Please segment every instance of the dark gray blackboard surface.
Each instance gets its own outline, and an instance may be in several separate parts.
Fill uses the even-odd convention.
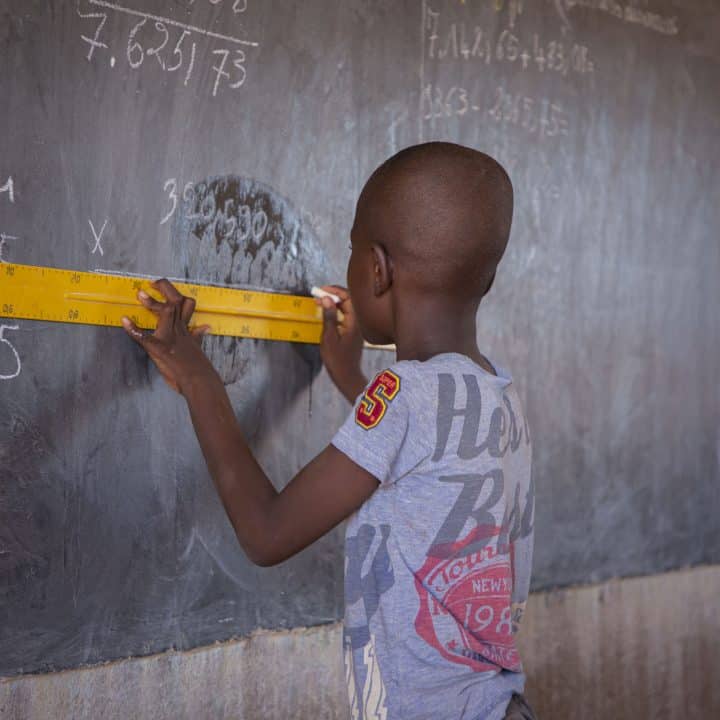
[[[537,492],[535,588],[545,588],[720,561],[718,435],[720,424],[720,90],[720,8],[708,0],[631,2],[484,0],[370,1],[190,0],[0,0],[0,258],[10,262],[169,275],[303,291],[314,283],[343,278],[354,202],[368,174],[388,155],[419,140],[450,139],[488,151],[505,163],[517,188],[513,237],[496,282],[480,313],[481,349],[512,370],[527,408],[534,442]],[[256,569],[242,556],[208,476],[182,400],[168,390],[138,350],[119,330],[0,320],[0,675],[40,672],[244,636],[253,630],[332,622],[342,614],[341,529],[278,568]],[[207,343],[259,458],[279,487],[327,443],[348,409],[323,375],[317,349],[213,338]],[[368,370],[390,362],[387,353],[368,357]]]

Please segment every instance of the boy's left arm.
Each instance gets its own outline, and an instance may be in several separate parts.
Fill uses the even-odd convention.
[[[273,565],[285,560],[322,536],[358,508],[378,488],[378,480],[333,446],[329,446],[295,476],[281,492],[277,492],[251,453],[245,441],[221,379],[201,349],[198,340],[205,328],[190,331],[187,325],[194,309],[194,300],[181,295],[168,280],[160,280],[153,284],[167,301],[163,303],[141,294],[141,302],[158,316],[158,326],[154,334],[143,334],[129,319],[123,321],[128,334],[148,352],[167,382],[186,398],[195,430],[213,480],[240,543],[250,559],[260,565]]]

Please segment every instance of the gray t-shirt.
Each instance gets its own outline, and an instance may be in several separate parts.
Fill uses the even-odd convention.
[[[444,353],[425,361],[400,361],[378,374],[358,400],[352,412],[331,443],[379,480],[378,489],[349,520],[346,533],[345,598],[346,602],[344,634],[346,673],[353,719],[501,720],[513,692],[522,692],[525,680],[514,639],[528,595],[532,560],[534,491],[531,479],[531,446],[524,411],[509,374],[498,365],[494,376],[462,354]]]

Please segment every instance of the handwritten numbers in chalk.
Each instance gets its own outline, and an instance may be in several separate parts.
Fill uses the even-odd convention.
[[[262,207],[251,208],[247,203],[239,204],[236,198],[229,197],[220,198],[203,182],[196,185],[189,181],[181,186],[181,181],[174,177],[166,180],[163,186],[167,204],[159,225],[167,224],[176,214],[179,207],[183,206],[184,219],[194,222],[194,232],[200,233],[211,232],[218,242],[226,241],[233,246],[251,241],[259,245],[265,242],[269,223],[268,215]],[[180,190],[182,186],[182,204],[180,200]]]
[[[238,222],[237,218],[233,212],[232,207],[235,203],[235,198],[229,198],[225,200],[224,208],[217,213],[216,226],[216,234],[225,240],[232,238],[236,231]]]
[[[453,61],[482,64],[513,64],[519,70],[538,73],[555,72],[565,76],[571,73],[583,75],[595,72],[595,65],[587,46],[539,33],[529,34],[516,27],[518,18],[522,13],[522,3],[502,0],[501,6],[508,5],[508,25],[498,33],[499,27],[474,25],[466,21],[448,22],[440,12],[427,8],[423,27],[425,48],[422,55],[428,60],[447,64]]]
[[[237,49],[234,51],[235,55],[231,63],[235,71],[225,70],[231,51],[226,49],[213,50],[213,55],[217,55],[221,58],[217,64],[212,67],[216,74],[215,80],[212,92],[214,98],[217,94],[218,90],[221,85],[223,77],[227,79],[231,89],[235,89],[239,88],[244,84],[246,77],[245,62],[246,58],[243,50]]]
[[[8,177],[6,183],[0,187],[0,195],[7,194],[8,199],[10,203],[14,203],[15,200],[14,195],[14,185],[12,177]]]
[[[128,39],[126,54],[128,62],[131,68],[136,69],[142,65],[145,55],[142,45],[136,40],[136,37],[141,28],[147,23],[147,18],[143,18],[131,29]]]
[[[517,126],[532,134],[536,133],[541,137],[554,137],[569,134],[568,118],[562,107],[546,99],[537,100],[533,98],[508,92],[502,87],[498,87],[496,92],[494,105],[488,110],[488,115],[497,122]]]
[[[245,67],[245,61],[246,59],[244,50],[236,49],[235,52],[235,57],[233,60],[233,65],[236,71],[236,81],[230,85],[231,89],[239,89],[244,83],[247,75]]]
[[[155,56],[159,63],[161,68],[165,71],[166,67],[165,61],[162,57],[161,54],[170,39],[169,31],[163,22],[156,22],[155,25],[156,30],[161,34],[161,43],[156,47],[152,47],[147,50],[147,56]]]
[[[177,182],[174,178],[170,178],[165,183],[163,187],[164,191],[168,192],[168,198],[172,204],[170,209],[160,222],[160,226],[164,224],[174,215],[177,205],[178,200],[176,191],[177,189]]]
[[[173,72],[182,65],[182,43],[185,37],[190,34],[186,29],[176,44],[172,55],[178,55],[179,58],[171,68],[167,66],[162,54],[171,37],[165,23],[159,21],[154,24],[156,33],[152,44],[145,49],[137,38],[140,30],[147,24],[147,18],[142,18],[133,28],[130,32],[126,52],[127,59],[131,68],[136,69],[141,66],[146,56],[156,58],[162,70]]]
[[[177,209],[178,203],[178,183],[176,178],[170,178],[163,184],[163,189],[167,194],[170,205],[169,209],[160,221],[160,225],[167,223],[174,215]],[[186,182],[183,188],[182,195],[183,200],[191,210],[194,208],[195,198],[195,190],[193,182]],[[197,216],[194,213],[191,212],[186,216],[188,220]]]
[[[218,242],[225,240],[234,247],[250,241],[260,245],[265,241],[269,220],[267,214],[261,207],[253,208],[246,204],[239,205],[236,198],[218,198],[213,190],[209,189],[206,183],[186,183],[183,188],[182,197],[185,208],[185,219],[195,221],[194,231],[200,233],[211,232]],[[168,209],[159,224],[164,225],[174,216],[179,205],[179,184],[176,178],[168,178],[163,186],[169,202]]]
[[[21,371],[21,360],[19,354],[13,345],[4,335],[5,331],[10,330],[19,330],[19,325],[10,325],[0,324],[0,344],[5,345],[10,349],[13,359],[9,367],[5,366],[6,361],[5,357],[6,353],[3,354],[2,361],[3,364],[0,368],[0,380],[10,380],[18,377]]]
[[[537,98],[509,92],[503,87],[498,87],[492,99],[483,97],[478,94],[472,94],[465,88],[454,86],[446,90],[437,85],[428,84],[422,91],[420,105],[421,120],[432,122],[462,117],[469,112],[484,114],[497,123],[517,127],[532,135],[542,138],[550,138],[569,135],[569,116],[560,105],[546,98]]]
[[[89,44],[89,49],[86,59],[91,62],[96,48],[108,48],[107,44],[98,40],[107,20],[107,14],[98,12],[94,13],[82,13],[78,4],[78,15],[84,19],[99,19],[100,21],[96,28],[94,35],[91,37],[85,35],[81,35],[81,39]]]
[[[247,10],[248,0],[204,0],[205,3],[227,9],[222,32],[191,21],[186,23],[173,18],[150,14],[111,0],[84,0],[91,5],[106,12],[78,12],[81,18],[98,21],[94,34],[81,35],[82,40],[89,45],[87,60],[92,62],[98,49],[111,49],[101,36],[110,12],[124,25],[120,35],[114,33],[108,42],[117,37],[124,46],[116,49],[126,58],[129,69],[155,68],[164,73],[182,72],[184,86],[188,85],[193,75],[197,57],[209,58],[212,65],[208,90],[213,97],[217,96],[222,88],[237,89],[244,85],[246,78],[246,48],[258,48],[258,43],[239,35],[236,31],[243,27],[235,17]],[[110,67],[116,67],[116,54],[112,51],[109,58]],[[208,46],[198,53],[198,43]],[[144,61],[155,57],[156,64]],[[199,74],[206,77],[207,69]]]
[[[187,86],[189,80],[192,74],[194,66],[196,50],[196,44],[197,43],[193,42],[191,48],[191,52],[187,70],[184,81],[184,85]]]
[[[185,39],[191,34],[189,30],[184,30],[174,47],[171,57],[175,59],[175,63],[168,63],[165,69],[169,72],[174,72],[178,70],[183,66],[184,60],[184,51],[183,47]],[[191,56],[188,71],[185,78],[184,84],[187,85],[194,61],[195,51],[196,46],[194,42],[192,45]]]
[[[19,238],[15,236],[4,234],[6,233],[0,233],[0,263],[6,262],[3,254],[4,252],[7,241],[12,240],[18,240]],[[8,270],[12,270],[12,268],[8,268]]]
[[[254,240],[258,243],[262,242],[268,225],[268,219],[266,213],[261,209],[253,214],[252,231]]]

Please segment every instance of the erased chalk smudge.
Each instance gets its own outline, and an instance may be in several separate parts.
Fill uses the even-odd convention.
[[[173,247],[181,265],[181,273],[185,278],[224,285],[238,285],[299,294],[309,294],[311,286],[328,276],[324,253],[314,232],[295,207],[268,185],[250,178],[233,175],[204,179],[186,193],[175,221]],[[227,385],[236,382],[249,368],[249,363],[254,360],[259,341],[226,337],[211,336],[205,339],[203,348]]]

